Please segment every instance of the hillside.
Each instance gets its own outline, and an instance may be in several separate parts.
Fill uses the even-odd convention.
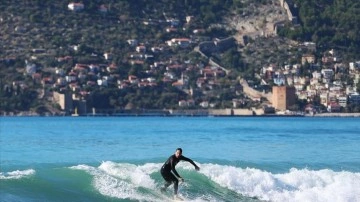
[[[57,108],[48,96],[55,92],[67,90],[60,86],[50,85],[44,86],[41,81],[34,81],[34,76],[26,71],[25,60],[36,65],[36,71],[42,78],[50,78],[52,84],[56,78],[55,71],[60,68],[67,74],[77,64],[115,64],[119,66],[116,76],[125,79],[131,74],[142,77],[146,68],[155,61],[166,61],[173,60],[180,63],[192,57],[195,65],[199,65],[198,61],[206,62],[206,58],[199,57],[189,49],[170,49],[164,44],[169,39],[179,37],[193,37],[195,30],[204,30],[195,40],[210,40],[215,37],[219,38],[231,36],[234,30],[219,28],[217,24],[224,24],[224,18],[219,17],[233,12],[237,9],[242,9],[245,5],[232,0],[222,5],[218,0],[207,3],[192,1],[177,2],[173,1],[165,1],[154,3],[143,1],[83,1],[85,8],[77,13],[68,9],[69,2],[37,1],[17,1],[5,1],[0,8],[5,11],[0,15],[2,43],[1,55],[2,61],[1,75],[10,79],[1,79],[2,90],[2,109],[6,111],[28,110],[45,111],[53,106]],[[136,89],[129,89],[124,92],[115,92],[114,85],[102,90],[88,87],[84,89],[91,92],[89,103],[99,108],[125,107],[130,104],[137,108],[141,106],[151,108],[176,107],[179,99],[191,99],[188,95],[166,84],[161,83],[155,88],[136,93]],[[135,39],[148,47],[157,46],[167,54],[154,54],[155,59],[140,65],[131,65],[133,55],[137,54],[132,47],[126,42],[130,39]],[[214,93],[208,93],[207,98],[201,97],[195,99],[213,100],[222,105],[227,104],[216,101],[216,97],[212,98]],[[111,59],[105,59],[103,53],[111,53]],[[158,72],[151,75],[157,80],[161,79]],[[186,16],[191,16],[191,23],[186,22]],[[20,83],[14,87],[10,87],[13,82]],[[102,6],[106,10],[101,12]],[[228,89],[224,93],[229,94]]]
[[[359,55],[357,54],[360,50],[360,37],[358,33],[360,33],[360,16],[357,14],[360,13],[360,2],[356,0],[293,0],[292,3],[296,8],[298,15],[298,22],[302,25],[295,28],[291,26],[287,27],[280,32],[280,35],[296,40],[305,41],[311,41],[317,44],[318,47],[322,50],[334,48],[340,50],[345,54],[343,55],[345,59],[359,59]]]
[[[34,0],[30,1],[14,0],[5,0],[0,6],[1,12],[0,17],[0,43],[2,47],[0,51],[0,96],[2,113],[28,111],[40,114],[72,113],[85,107],[85,111],[97,110],[168,109],[230,108],[235,105],[244,108],[258,108],[268,101],[264,95],[264,103],[255,101],[243,91],[239,77],[253,81],[251,85],[258,86],[263,80],[259,75],[261,68],[270,64],[295,64],[301,61],[299,55],[310,52],[306,49],[298,49],[298,43],[292,39],[308,39],[298,36],[288,36],[300,26],[290,23],[285,9],[278,0],[264,0],[252,1],[228,0],[224,1],[214,0],[207,1],[185,0],[178,1],[164,0],[154,2],[141,0],[124,1],[108,0],[86,0],[73,4],[69,1]],[[69,110],[58,104],[55,94],[71,95],[73,102]],[[284,27],[280,31],[281,35],[289,38],[277,36],[275,27],[280,24]],[[316,51],[317,56],[323,54]],[[207,51],[202,52],[205,46]]]

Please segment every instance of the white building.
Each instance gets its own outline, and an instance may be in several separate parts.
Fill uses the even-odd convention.
[[[338,97],[338,102],[340,106],[345,107],[347,106],[347,97],[345,96],[342,96]]]
[[[325,79],[329,79],[333,77],[334,73],[335,72],[331,69],[323,69],[322,68],[321,73],[324,77]]]
[[[69,3],[68,5],[68,9],[74,11],[80,11],[84,9],[84,4],[82,3]]]

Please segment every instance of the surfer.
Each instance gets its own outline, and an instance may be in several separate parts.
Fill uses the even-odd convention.
[[[166,188],[170,186],[173,182],[174,184],[174,198],[178,198],[177,194],[178,192],[178,186],[179,180],[184,181],[184,180],[178,173],[175,168],[178,162],[182,160],[190,163],[194,166],[197,171],[201,169],[190,159],[182,155],[182,150],[181,148],[177,148],[174,154],[170,156],[161,168],[160,172],[165,181],[166,181],[164,185],[161,189],[162,192],[165,192]]]

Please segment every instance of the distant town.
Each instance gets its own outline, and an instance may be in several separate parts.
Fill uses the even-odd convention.
[[[137,23],[141,26],[149,27],[153,26],[160,27],[164,33],[173,36],[156,43],[137,37],[124,39],[124,43],[127,47],[126,61],[115,62],[116,53],[110,50],[101,53],[94,51],[89,57],[102,59],[78,61],[79,53],[88,48],[79,43],[67,47],[68,55],[54,55],[49,48],[33,48],[29,50],[31,57],[25,58],[22,67],[17,66],[18,71],[31,80],[32,86],[38,86],[36,98],[44,101],[45,108],[25,111],[0,109],[1,116],[165,116],[269,116],[274,115],[307,116],[327,115],[340,116],[345,113],[355,116],[360,116],[360,97],[359,93],[360,73],[360,61],[344,61],[338,49],[328,49],[320,55],[316,54],[318,45],[313,42],[300,42],[281,39],[276,34],[278,27],[283,25],[277,21],[272,22],[273,28],[260,30],[255,37],[245,32],[236,35],[217,38],[207,36],[204,27],[195,28],[192,24],[196,20],[196,16],[187,16],[183,18],[169,17],[164,13],[164,19],[147,19]],[[251,57],[253,45],[262,40],[275,41],[279,40],[282,45],[286,46],[293,61],[299,62],[268,63],[259,67],[251,73],[252,77],[238,73],[213,56],[217,54],[224,56],[234,50],[240,51],[245,56]],[[115,103],[110,108],[108,104],[99,104],[100,100],[94,100],[94,91],[101,97],[100,91],[106,91],[107,89],[118,92],[117,96],[126,97],[126,92],[139,93],[156,92],[171,88],[171,93],[179,92],[178,96],[158,94],[158,98],[152,97],[138,105],[135,98],[116,98],[112,91],[105,101]],[[1,84],[3,94],[14,95],[27,91],[29,87],[29,80],[17,79],[9,81],[2,77]],[[86,8],[86,4],[71,2],[66,9],[74,15],[80,13]],[[297,23],[285,1],[279,1],[287,22]],[[176,105],[160,107],[154,104],[161,96],[166,104],[166,99],[176,99]],[[55,58],[51,66],[46,66],[38,62],[40,58],[48,57],[50,55]],[[17,59],[9,56],[0,59],[1,64],[14,64]],[[98,12],[107,13],[109,8],[105,4],[98,7]],[[181,57],[181,52],[192,52],[192,56]],[[123,74],[124,62],[129,69],[128,74]],[[18,33],[24,32],[25,27],[16,27]],[[183,35],[178,31],[193,28]],[[3,24],[6,20],[3,15],[1,21]]]

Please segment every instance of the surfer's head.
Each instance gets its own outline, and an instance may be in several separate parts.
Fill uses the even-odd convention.
[[[175,154],[176,158],[179,158],[182,154],[182,149],[181,148],[177,148]]]

